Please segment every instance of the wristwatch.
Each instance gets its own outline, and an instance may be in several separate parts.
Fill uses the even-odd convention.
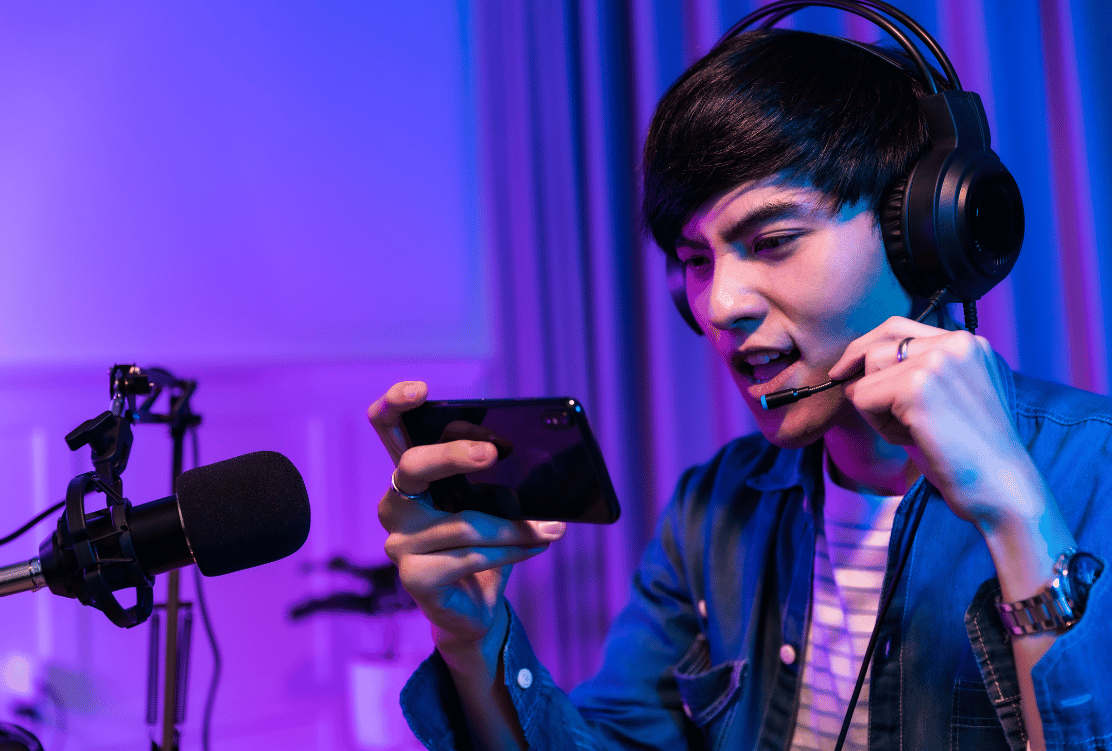
[[[1078,551],[1072,546],[1059,555],[1054,564],[1054,576],[1044,589],[1032,597],[1018,602],[1005,603],[997,596],[996,605],[1005,629],[1013,636],[1048,631],[1060,631],[1068,628],[1078,621],[1084,612],[1090,588],[1103,571],[1103,562],[1092,554]]]

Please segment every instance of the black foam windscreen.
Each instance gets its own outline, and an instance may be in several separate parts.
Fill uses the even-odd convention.
[[[179,476],[175,485],[182,525],[196,564],[204,576],[216,576],[276,561],[297,551],[306,540],[310,529],[310,507],[303,479],[290,460],[278,452],[262,451],[240,456],[185,472]]]

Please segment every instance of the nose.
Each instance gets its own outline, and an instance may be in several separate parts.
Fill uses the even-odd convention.
[[[758,326],[768,312],[768,301],[759,291],[759,273],[754,264],[734,253],[723,253],[716,257],[710,286],[706,291],[708,320],[711,326],[724,331],[744,327],[750,332]]]

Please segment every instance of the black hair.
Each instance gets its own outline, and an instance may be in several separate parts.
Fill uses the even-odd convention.
[[[745,182],[782,174],[787,180],[814,187],[829,196],[831,213],[864,200],[878,213],[886,190],[905,175],[928,146],[926,127],[917,98],[926,92],[917,73],[897,67],[894,52],[808,32],[774,29],[745,32],[717,46],[672,84],[659,104],[647,135],[643,164],[645,224],[659,247],[672,254],[685,222],[708,200]]]

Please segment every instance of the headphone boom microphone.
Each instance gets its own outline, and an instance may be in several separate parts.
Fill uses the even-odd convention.
[[[307,538],[310,527],[310,508],[303,479],[290,460],[277,452],[259,451],[181,473],[175,484],[177,494],[136,506],[125,502],[85,515],[78,512],[80,505],[68,502],[57,529],[40,545],[39,558],[0,568],[0,596],[49,587],[52,592],[100,608],[119,626],[132,626],[145,620],[152,576],[195,563],[204,576],[217,576],[276,561],[298,551]],[[124,612],[110,592],[136,585],[140,603]],[[81,475],[70,484],[70,493],[84,493],[86,485],[99,483],[93,475]]]

